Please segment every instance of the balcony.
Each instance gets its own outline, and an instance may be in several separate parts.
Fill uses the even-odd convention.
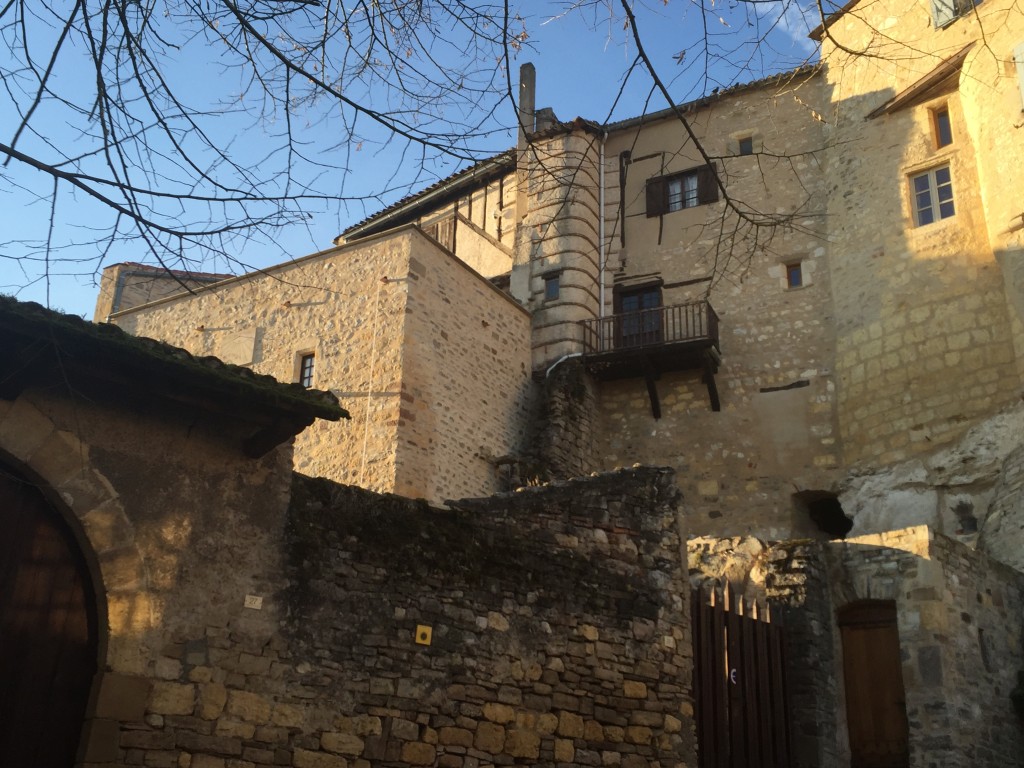
[[[713,411],[720,411],[720,403],[714,377],[721,359],[719,343],[719,318],[708,301],[698,301],[680,305],[661,307],[581,322],[583,338],[584,363],[594,377],[601,380],[641,377],[646,379],[654,417],[661,418],[656,382],[662,373],[701,369]]]

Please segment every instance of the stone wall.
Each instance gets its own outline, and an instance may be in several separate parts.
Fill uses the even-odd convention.
[[[180,639],[193,636],[198,626],[226,641],[231,631],[250,637],[273,631],[272,613],[244,609],[246,595],[268,595],[283,567],[279,549],[289,492],[290,449],[282,447],[257,460],[244,457],[241,446],[250,429],[183,404],[175,408],[142,396],[129,400],[69,398],[54,387],[45,393],[29,391],[13,402],[0,399],[0,455],[4,464],[31,477],[78,534],[96,592],[100,659],[82,742],[83,765],[140,765],[150,750],[149,766],[178,766],[173,736],[150,733],[153,726],[181,713],[180,689],[166,682],[191,673],[199,661],[198,649],[186,653]],[[191,739],[212,738],[212,729],[199,730]]]
[[[114,264],[104,269],[97,298],[93,321],[98,323],[107,322],[112,313],[158,300],[173,295],[200,288],[231,276],[226,274],[195,273],[131,263]]]
[[[742,222],[724,200],[651,217],[646,216],[645,184],[651,178],[704,164],[673,116],[628,123],[611,132],[605,150],[605,228],[609,267],[605,297],[607,314],[614,313],[613,293],[660,280],[664,306],[707,298],[720,318],[722,364],[716,377],[722,411],[713,413],[701,370],[663,373],[655,380],[661,402],[661,419],[654,419],[642,370],[635,377],[599,385],[599,454],[607,467],[637,462],[672,465],[692,512],[692,531],[717,535],[759,534],[772,539],[811,534],[815,527],[795,508],[793,492],[830,488],[842,460],[836,429],[831,285],[824,238],[822,153],[826,144],[820,114],[828,103],[818,75],[806,73],[796,78],[783,78],[711,100],[686,115],[714,161],[731,200],[739,208],[770,214],[761,228]],[[786,266],[800,264],[804,284],[793,289],[787,284]],[[739,155],[738,138],[751,137],[755,152]],[[774,215],[788,222],[774,227],[768,222]]]
[[[679,497],[668,472],[643,468],[436,510],[422,503],[296,476],[290,512],[256,532],[230,527],[233,545],[225,549],[214,509],[188,529],[184,561],[167,572],[174,590],[160,594],[160,613],[138,637],[132,658],[112,657],[100,697],[103,722],[93,727],[86,768],[138,765],[198,768],[367,768],[371,765],[466,767],[501,765],[693,766],[694,750],[691,644],[681,548]],[[151,529],[133,492],[124,499],[128,519],[144,537]],[[242,608],[246,594],[262,600],[258,607]],[[157,542],[147,539],[143,562]],[[246,577],[258,563],[259,579]]]
[[[834,604],[838,607],[857,599],[891,599],[896,601],[907,714],[910,725],[911,767],[939,765],[953,767],[1024,765],[1024,730],[1008,696],[1016,683],[1016,673],[1024,668],[1024,618],[1019,607],[1024,603],[1024,575],[924,527],[848,539],[825,546]]]
[[[1015,326],[1003,291],[1007,282],[994,254],[1008,247],[1020,248],[1019,234],[1011,234],[1006,198],[1022,165],[1021,146],[993,140],[1021,110],[1010,96],[1017,88],[1014,71],[998,61],[1009,61],[1019,37],[1019,11],[1003,1],[982,6],[943,29],[933,28],[930,3],[887,0],[872,5],[869,13],[845,13],[831,28],[822,50],[832,107],[828,120],[828,208],[837,347],[836,367],[842,439],[847,463],[887,464],[929,451],[936,445],[954,440],[976,420],[1012,400],[1021,387],[1013,340]],[[946,165],[951,171],[955,216],[917,227],[910,176]],[[900,109],[867,120],[868,115],[927,74],[974,39],[977,44],[947,88],[931,89]],[[931,115],[940,106],[949,110],[953,142],[938,148]],[[872,56],[857,55],[869,47]]]
[[[298,470],[385,491],[393,489],[396,479],[395,456],[401,405],[402,360],[408,273],[414,238],[413,230],[408,229],[353,247],[337,249],[224,282],[188,296],[168,299],[114,315],[113,322],[134,335],[156,338],[184,348],[196,355],[211,355],[287,382],[298,381],[301,356],[314,354],[313,387],[331,390],[349,411],[352,419],[342,423],[316,422],[296,439],[295,463]]]
[[[838,609],[862,599],[895,601],[909,729],[911,767],[1024,765],[1024,733],[1009,701],[1018,670],[1024,669],[1024,617],[1019,610],[1024,593],[1024,575],[923,526],[830,542],[795,541],[766,544],[756,539],[693,539],[689,545],[689,565],[693,581],[728,580],[746,597],[766,599],[776,608],[781,606],[787,641],[787,668],[797,766],[828,766],[849,764],[842,644],[836,618]]]
[[[575,125],[570,129],[559,129],[551,136],[539,135],[525,153],[525,198],[528,212],[517,230],[516,266],[512,275],[512,294],[533,312],[533,369],[538,370],[547,367],[563,356],[581,352],[582,332],[577,322],[597,317],[599,297],[599,137],[593,128]],[[558,289],[554,298],[545,297],[545,283],[548,278],[557,279]]]
[[[327,766],[332,752],[387,765],[475,766],[493,764],[692,765],[693,741],[689,687],[691,660],[685,602],[679,598],[686,579],[679,562],[678,496],[665,472],[636,470],[459,505],[451,512],[439,512],[398,498],[378,498],[360,490],[299,481],[289,529],[291,569],[287,630],[292,658],[306,672],[290,678],[287,695],[298,698],[308,714],[339,701],[346,716],[335,719],[348,734],[320,733],[320,748]],[[429,644],[416,644],[421,627],[431,634]]]
[[[540,388],[537,416],[530,448],[519,468],[520,479],[523,484],[539,479],[543,480],[571,478],[589,474],[601,464],[594,452],[595,433],[599,428],[599,416],[596,411],[596,384],[578,359],[570,359],[545,372]]]
[[[298,470],[381,491],[394,491],[442,503],[446,498],[490,493],[499,487],[489,458],[517,452],[527,427],[529,402],[529,318],[522,309],[415,227],[410,226],[210,287],[191,296],[168,299],[113,316],[113,321],[135,335],[151,336],[181,346],[198,355],[213,355],[285,381],[298,381],[301,356],[314,355],[313,387],[332,390],[353,417],[342,424],[317,422],[296,439],[295,464]]]
[[[431,249],[425,258],[416,255],[409,263],[400,381],[401,396],[395,452],[395,493],[434,501],[486,494],[500,490],[494,459],[522,452],[527,442],[535,392],[530,370],[530,316],[525,310],[458,260]]]

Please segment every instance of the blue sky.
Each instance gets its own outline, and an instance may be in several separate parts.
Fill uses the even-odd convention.
[[[803,15],[796,4],[722,2],[702,9],[693,2],[659,1],[635,8],[641,41],[676,101],[687,101],[714,90],[794,67],[816,56],[806,31],[817,23],[813,11]],[[549,2],[529,6],[540,11],[524,19],[528,38],[511,67],[515,79],[520,64],[531,60],[537,68],[537,106],[551,106],[561,120],[581,116],[600,122],[622,119],[668,106],[659,95],[650,100],[651,79],[639,71],[623,79],[637,52],[631,31],[623,28],[622,17],[609,12],[617,3],[595,2],[569,4]],[[8,183],[0,191],[0,291],[91,318],[101,253],[94,245],[82,245],[107,212],[80,195],[60,197],[52,220],[47,198],[51,185],[40,173],[10,164],[0,178]],[[423,165],[411,152],[401,153],[397,145],[338,147],[330,122],[312,110],[303,134],[308,154],[348,152],[343,186],[332,176],[324,190],[342,189],[346,195],[372,197],[343,203],[319,200],[304,207],[302,220],[276,231],[273,237],[240,244],[235,265],[192,255],[205,271],[244,271],[244,267],[263,267],[326,248],[340,231],[384,205],[459,169],[466,163],[447,157]],[[230,78],[209,72],[209,64],[183,59],[167,75],[187,87],[195,100],[216,104],[232,89]],[[248,124],[243,132],[229,116],[213,123],[232,150],[258,168],[266,157],[267,138]],[[493,132],[473,144],[479,153],[498,152],[514,144],[514,115],[507,101],[500,104],[492,120]],[[102,257],[102,264],[147,260],[136,244],[114,244]],[[65,116],[54,110],[50,140],[74,144],[77,136]],[[35,257],[40,248],[26,250],[20,240],[46,241],[65,245],[49,263]],[[9,143],[14,124],[12,110],[0,108],[0,142]],[[271,123],[262,129],[270,134],[276,129]]]

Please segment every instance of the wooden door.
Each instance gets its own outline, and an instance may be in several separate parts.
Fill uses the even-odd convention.
[[[619,327],[616,335],[619,348],[661,343],[662,336],[661,288],[656,286],[622,291],[616,295],[617,311],[619,318]]]
[[[97,660],[96,611],[91,581],[82,556],[68,527],[35,486],[0,468],[0,692],[0,764],[38,768],[70,768],[74,763],[87,702]]]
[[[894,601],[858,601],[840,610],[838,619],[841,631],[848,725],[851,753],[851,768],[906,768],[909,763],[908,734],[899,640],[896,622],[896,607]]]

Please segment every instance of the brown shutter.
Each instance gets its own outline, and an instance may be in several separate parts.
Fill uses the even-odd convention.
[[[662,215],[666,210],[666,203],[667,197],[665,177],[659,177],[648,180],[646,187],[646,211],[647,217],[652,217]]]
[[[698,201],[701,205],[715,202],[719,199],[718,195],[719,189],[714,168],[710,165],[705,165],[698,169],[697,173],[698,177]]]

